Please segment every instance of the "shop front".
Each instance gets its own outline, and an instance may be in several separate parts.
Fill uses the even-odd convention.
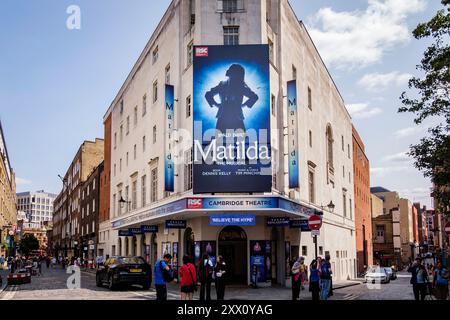
[[[261,287],[276,284],[284,286],[289,284],[289,273],[291,259],[298,257],[302,223],[294,223],[304,221],[317,210],[281,197],[260,197],[246,196],[241,197],[187,197],[166,204],[157,208],[118,219],[112,222],[114,230],[118,230],[118,244],[127,246],[122,252],[129,254],[135,252],[127,248],[135,242],[132,231],[137,229],[142,230],[143,252],[147,260],[152,264],[166,253],[170,253],[173,257],[172,268],[178,271],[183,255],[189,256],[196,265],[206,253],[214,263],[220,254],[228,267],[228,278],[230,283],[240,285],[256,284]]]

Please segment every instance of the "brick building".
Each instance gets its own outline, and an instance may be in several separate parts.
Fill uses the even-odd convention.
[[[364,272],[365,266],[369,266],[373,264],[372,227],[371,201],[370,182],[370,166],[369,161],[365,153],[365,146],[354,126],[353,127],[353,162],[354,184],[354,194],[356,239],[357,263],[358,273]]]

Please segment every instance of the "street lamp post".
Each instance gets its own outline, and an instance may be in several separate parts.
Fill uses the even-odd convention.
[[[323,210],[327,207],[331,213],[333,213],[335,208],[335,206],[333,202],[331,200],[330,203],[326,206],[321,206],[322,210]],[[318,246],[317,235],[314,235],[314,239],[313,240],[315,247],[315,258],[317,261],[318,255]]]

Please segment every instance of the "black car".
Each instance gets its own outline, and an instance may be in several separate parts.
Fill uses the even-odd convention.
[[[141,257],[126,257],[118,256],[107,259],[104,265],[99,266],[96,275],[96,283],[98,287],[102,287],[106,283],[109,289],[113,290],[122,285],[132,285],[136,284],[142,286],[144,290],[148,290],[150,288],[152,280],[152,273],[151,266]]]

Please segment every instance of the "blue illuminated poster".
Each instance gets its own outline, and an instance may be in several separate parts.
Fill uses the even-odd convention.
[[[245,45],[241,46],[198,46],[194,48],[194,159],[193,188],[195,194],[206,193],[270,192],[272,185],[270,130],[270,92],[269,69],[269,50],[267,45]]]
[[[174,118],[174,86],[165,84],[165,89],[165,140],[165,191],[170,192],[174,192],[174,163],[172,150],[173,148],[173,140]]]
[[[298,123],[297,100],[297,84],[296,80],[287,82],[288,108],[288,128],[289,132],[288,137],[289,145],[288,149],[289,155],[289,188],[299,188],[299,159],[298,154],[299,150],[298,141]]]

